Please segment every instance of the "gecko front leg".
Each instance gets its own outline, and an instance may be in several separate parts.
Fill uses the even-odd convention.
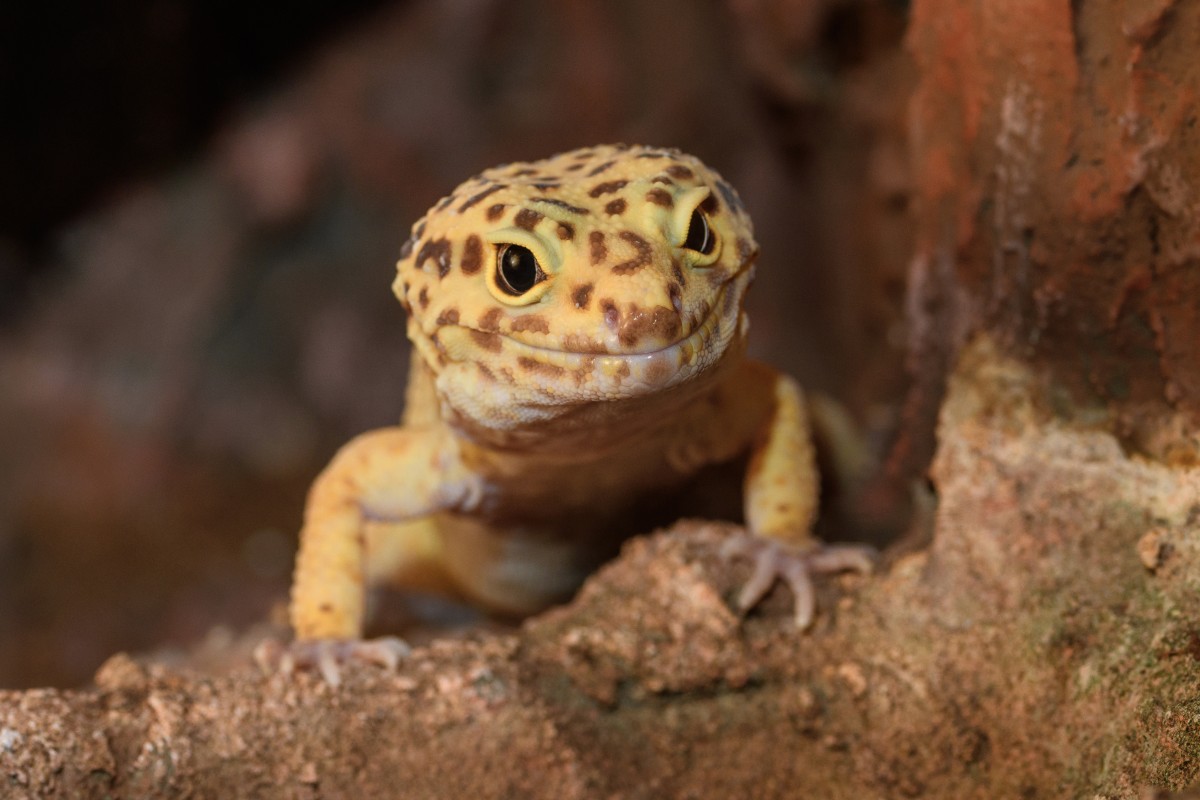
[[[754,446],[744,488],[744,513],[750,536],[731,540],[724,554],[752,557],[755,571],[739,593],[738,604],[745,611],[759,602],[778,578],[784,580],[794,592],[796,626],[807,629],[813,619],[816,599],[810,576],[848,570],[868,572],[873,568],[874,549],[859,545],[825,545],[810,533],[818,507],[819,481],[806,403],[802,390],[791,378],[770,371],[771,411]],[[760,375],[769,371],[761,367]]]
[[[298,641],[321,639],[360,639],[364,622],[366,559],[365,521],[404,521],[447,510],[472,510],[481,495],[481,481],[463,466],[456,437],[443,424],[417,428],[399,427],[382,429],[359,436],[341,449],[314,483],[308,498],[292,590],[290,617]]]

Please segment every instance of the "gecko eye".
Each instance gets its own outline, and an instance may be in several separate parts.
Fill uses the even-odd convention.
[[[712,234],[706,219],[698,208],[691,213],[687,235],[682,245],[683,248],[691,250],[707,255],[713,252],[715,242],[715,238]]]
[[[515,297],[523,295],[547,277],[541,268],[536,258],[529,249],[519,245],[510,244],[502,246],[497,255],[497,276],[496,285],[505,293]]]

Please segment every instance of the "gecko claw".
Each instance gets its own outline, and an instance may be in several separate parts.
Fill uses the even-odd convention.
[[[394,637],[382,637],[371,640],[320,639],[295,641],[286,647],[273,640],[264,641],[254,650],[254,658],[260,669],[266,676],[275,673],[289,676],[299,669],[314,668],[329,686],[336,689],[341,685],[342,669],[350,661],[360,661],[379,666],[388,671],[394,671],[402,659],[411,654],[411,647],[401,639]]]
[[[877,555],[875,549],[864,545],[821,545],[809,550],[798,550],[784,543],[748,534],[728,539],[721,549],[722,558],[748,558],[753,560],[753,572],[740,591],[736,601],[739,611],[744,613],[760,603],[777,580],[782,580],[793,592],[795,625],[802,630],[809,628],[815,618],[816,594],[812,579],[814,575],[851,571],[867,574],[873,570]]]

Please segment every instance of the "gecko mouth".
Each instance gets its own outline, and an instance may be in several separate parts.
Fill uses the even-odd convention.
[[[656,350],[638,353],[584,352],[535,345],[498,332],[485,332],[463,326],[448,326],[441,329],[435,339],[435,345],[449,361],[480,364],[480,349],[494,353],[496,366],[484,365],[490,372],[521,371],[525,382],[551,387],[565,382],[582,388],[585,383],[595,382],[609,389],[617,388],[619,394],[635,393],[638,387],[665,388],[680,383],[718,360],[738,331],[741,302],[748,281],[735,278],[723,286],[700,324],[684,336]]]

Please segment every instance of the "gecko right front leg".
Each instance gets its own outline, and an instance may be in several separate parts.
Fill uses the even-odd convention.
[[[358,640],[362,635],[364,622],[366,537],[364,527],[366,521],[404,521],[448,510],[469,510],[479,498],[481,481],[467,470],[460,457],[458,441],[446,426],[436,425],[418,428],[398,427],[381,429],[361,435],[342,448],[313,484],[308,498],[292,592],[290,614],[297,641],[324,639]]]

